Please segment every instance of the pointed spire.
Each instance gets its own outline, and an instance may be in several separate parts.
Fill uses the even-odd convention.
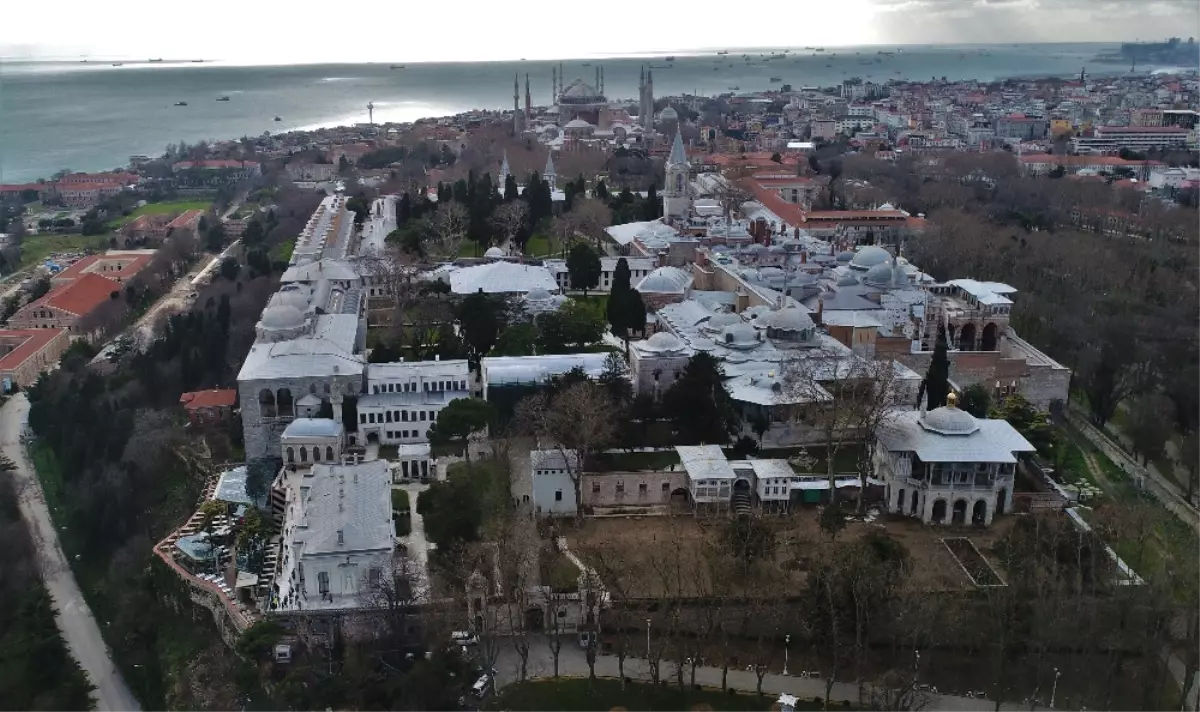
[[[686,164],[688,160],[685,151],[681,136],[681,131],[677,130],[673,141],[672,148],[667,161],[667,165],[679,165]]]
[[[506,149],[504,149],[500,171],[501,185],[504,185],[507,181],[508,176],[511,175]]]
[[[551,104],[556,104],[558,95],[558,86],[557,67],[552,66],[552,87]]]
[[[556,172],[553,160],[553,150],[548,151],[547,161],[543,173],[543,178],[552,179],[550,178],[556,177]]]

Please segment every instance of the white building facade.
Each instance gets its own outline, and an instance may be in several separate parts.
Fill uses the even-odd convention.
[[[428,442],[428,429],[436,422],[439,412],[456,398],[471,398],[469,381],[470,377],[468,361],[458,360],[372,364],[368,365],[366,393],[359,398],[357,406],[359,439],[365,443],[377,442],[386,445],[391,445]]]

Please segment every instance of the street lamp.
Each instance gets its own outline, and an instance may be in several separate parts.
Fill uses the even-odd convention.
[[[1052,693],[1049,705],[1050,708],[1053,709],[1055,705],[1056,691],[1058,679],[1061,674],[1060,670],[1056,666],[1054,669],[1055,675],[1052,687]]]
[[[788,674],[788,648],[790,641],[790,634],[786,634],[785,639],[784,662],[782,674],[786,677]]]
[[[651,627],[651,619],[647,617],[646,622],[646,657],[648,661],[652,657],[650,652],[651,648],[651,637],[650,633]]]

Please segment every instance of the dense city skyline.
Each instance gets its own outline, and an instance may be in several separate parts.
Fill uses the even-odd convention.
[[[10,27],[22,27],[21,35],[0,41],[0,56],[25,59],[91,57],[209,59],[251,64],[328,62],[415,61],[475,61],[633,55],[711,50],[726,47],[786,47],[812,44],[830,47],[859,45],[1045,42],[1108,42],[1162,39],[1170,35],[1188,35],[1200,22],[1200,6],[1186,0],[1068,0],[1052,3],[1045,0],[844,0],[835,6],[814,2],[796,3],[773,22],[732,30],[728,24],[713,21],[713,12],[681,11],[672,5],[639,7],[638,23],[645,31],[630,32],[629,17],[601,12],[587,18],[587,33],[573,32],[571,24],[545,22],[494,3],[467,2],[460,16],[474,18],[470,24],[445,24],[444,31],[416,33],[400,42],[331,42],[325,46],[297,41],[312,30],[311,18],[273,0],[256,4],[256,16],[269,19],[273,31],[250,38],[244,33],[226,31],[170,32],[179,22],[166,6],[142,0],[123,0],[118,9],[70,0],[57,22],[47,24],[33,7],[19,6],[9,10]],[[435,7],[406,8],[396,25],[442,27]],[[212,18],[245,16],[245,6],[228,0],[216,0],[207,7]]]

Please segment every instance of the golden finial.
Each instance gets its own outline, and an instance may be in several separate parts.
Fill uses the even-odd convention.
[[[958,395],[952,391],[947,395],[946,406],[952,408],[957,408]]]

